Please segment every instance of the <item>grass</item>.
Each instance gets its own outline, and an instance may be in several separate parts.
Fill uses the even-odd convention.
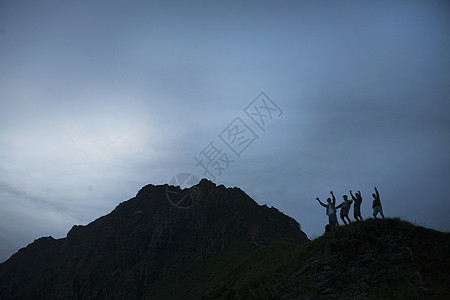
[[[384,297],[398,299],[423,297],[444,298],[450,294],[449,279],[445,277],[450,267],[448,252],[450,243],[448,234],[417,226],[399,219],[374,220],[370,219],[363,222],[346,225],[333,232],[325,234],[312,241],[301,244],[287,240],[280,240],[271,244],[256,248],[247,241],[238,241],[234,243],[221,254],[193,259],[184,272],[177,274],[167,274],[154,285],[159,287],[154,299],[270,299],[282,289],[287,287],[294,288],[298,293],[313,296],[320,296],[321,288],[311,285],[311,277],[322,272],[315,262],[327,262],[331,266],[329,272],[331,277],[344,286],[348,286],[366,276],[385,276],[388,280],[369,284],[359,292],[365,292],[368,297],[375,299]],[[340,242],[344,247],[356,245],[359,250],[358,254],[370,253],[379,266],[378,270],[369,266],[365,270],[366,274],[354,274],[350,265],[353,255],[346,255],[346,249],[339,249]],[[392,251],[397,251],[408,259],[408,263],[395,265],[391,263]],[[382,241],[386,241],[392,249],[383,248]]]

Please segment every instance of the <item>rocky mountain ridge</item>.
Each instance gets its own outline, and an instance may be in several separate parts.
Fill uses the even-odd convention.
[[[85,226],[74,226],[64,239],[40,238],[25,248],[20,250],[0,266],[0,299],[131,299],[150,298],[158,292],[157,282],[164,274],[181,273],[188,271],[187,266],[194,260],[221,254],[225,252],[239,250],[234,254],[238,257],[245,254],[253,249],[281,239],[289,239],[298,243],[307,242],[307,238],[295,220],[283,214],[276,209],[260,206],[238,188],[224,188],[204,179],[195,188],[196,196],[188,194],[193,191],[166,185],[148,185],[142,188],[135,197],[118,205],[110,214],[104,216]]]
[[[135,197],[118,205],[112,212],[85,226],[74,226],[65,239],[41,238],[24,248],[0,265],[0,299],[378,299],[382,298],[415,299],[448,299],[450,295],[450,234],[420,227],[398,219],[368,220],[343,226],[312,241],[308,240],[296,221],[273,208],[259,205],[238,188],[225,188],[203,179],[197,186],[185,190],[169,185],[143,187]]]

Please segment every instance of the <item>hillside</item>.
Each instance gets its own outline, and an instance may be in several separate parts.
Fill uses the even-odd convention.
[[[395,299],[448,299],[450,295],[450,234],[420,227],[398,219],[369,220],[340,227],[338,231],[326,234],[312,241],[300,245],[287,242],[280,242],[258,249],[233,271],[223,283],[207,294],[207,299],[314,299],[318,298],[329,299],[380,299],[384,298]]]
[[[110,213],[85,226],[74,226],[64,239],[41,238],[16,253],[8,260],[0,265],[0,299],[147,299],[169,294],[173,297],[199,296],[206,290],[214,288],[216,284],[226,277],[234,263],[258,248],[285,239],[300,244],[308,240],[296,221],[275,209],[259,205],[238,188],[224,188],[204,179],[194,188],[184,190],[168,185],[148,185],[141,189],[135,197],[120,204]],[[185,290],[180,288],[173,292],[173,285],[187,277],[197,275]],[[201,287],[197,290],[194,281]]]
[[[259,205],[238,188],[225,188],[203,179],[194,189],[181,190],[175,187],[147,185],[135,197],[118,205],[112,212],[85,226],[74,226],[65,239],[41,238],[20,250],[0,266],[0,299],[276,299],[421,298],[449,299],[450,291],[450,234],[420,227],[398,219],[370,220],[341,227],[310,242],[296,221],[275,209]],[[168,198],[168,190],[174,191],[175,198]]]

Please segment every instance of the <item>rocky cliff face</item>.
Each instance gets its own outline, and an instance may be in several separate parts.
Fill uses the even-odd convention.
[[[213,263],[223,255],[230,262],[238,260],[255,249],[283,239],[289,239],[299,244],[308,240],[295,220],[283,214],[276,209],[258,205],[242,191],[237,188],[218,187],[210,181],[202,180],[194,189],[184,190],[166,185],[158,186],[148,185],[141,189],[135,197],[118,205],[111,213],[98,219],[86,226],[74,226],[64,239],[40,238],[25,248],[20,250],[0,266],[0,299],[145,299],[161,294],[164,286],[173,286],[172,277],[175,282],[188,273],[200,263],[205,263],[208,259]],[[216,273],[213,266],[210,276]]]

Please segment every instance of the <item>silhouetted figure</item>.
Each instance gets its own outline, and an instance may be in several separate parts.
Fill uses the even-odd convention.
[[[327,200],[328,204],[324,204],[323,201],[322,203],[318,197],[316,197],[316,199],[322,206],[326,207],[326,212],[329,218],[329,223],[330,225],[338,227],[339,225],[337,220],[335,202],[335,197],[332,191],[330,191],[330,193],[332,196],[333,200],[332,200],[329,198],[327,198]]]
[[[348,222],[351,223],[351,222],[348,216],[349,211],[353,200],[349,200],[347,195],[343,195],[344,202],[343,202],[335,208],[340,208],[340,216],[345,225],[347,225],[345,218],[347,218]]]
[[[359,221],[363,221],[363,217],[362,219],[361,214],[360,208],[362,201],[361,192],[359,191],[353,195],[351,190],[349,191],[353,201],[354,201],[354,216],[355,220]]]
[[[325,232],[327,233],[332,232],[333,228],[333,226],[329,224],[328,223],[325,227]]]
[[[375,188],[375,193],[372,194],[373,198],[374,198],[372,208],[373,206],[373,216],[376,220],[377,219],[377,215],[379,212],[384,220],[384,216],[382,208],[378,191],[376,187]]]

